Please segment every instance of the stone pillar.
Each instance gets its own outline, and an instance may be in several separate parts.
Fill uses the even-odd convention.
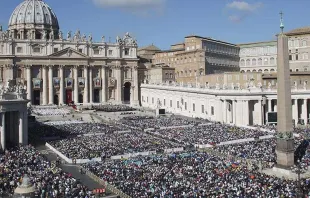
[[[59,66],[59,71],[60,85],[59,90],[60,88],[59,93],[59,105],[63,105],[64,103],[64,69],[63,71],[64,66],[62,65]]]
[[[24,111],[23,116],[24,116],[23,121],[23,135],[24,141],[23,139],[23,144],[26,145],[28,144],[28,115],[27,111],[28,110]]]
[[[1,114],[2,120],[1,135],[1,146],[2,150],[5,150],[6,148],[6,137],[5,130],[6,132],[5,121],[5,112],[2,112]]]
[[[272,112],[272,99],[268,99],[268,112]]]
[[[249,126],[249,102],[248,100],[244,100],[243,103],[243,125],[247,126],[248,124]]]
[[[86,104],[88,103],[88,95],[89,97],[88,84],[89,81],[88,76],[88,65],[85,65],[84,68],[84,76],[85,80],[84,91],[83,99],[83,103]]]
[[[138,66],[135,66],[133,72],[134,89],[133,94],[134,94],[133,101],[133,105],[138,106],[139,106],[139,86],[138,71]]]
[[[79,89],[78,82],[78,66],[74,66],[74,101],[76,105],[78,102]]]
[[[19,113],[19,144],[25,145],[24,144],[24,113],[25,112],[21,111]]]
[[[236,124],[236,109],[237,101],[236,100],[232,100],[232,116],[233,124]]]
[[[30,100],[30,104],[32,104],[32,83],[31,70],[31,66],[27,65],[29,66],[26,66],[26,70],[27,82],[27,99]]]
[[[89,93],[90,101],[89,101],[92,105],[93,101],[93,93],[94,95],[93,90],[93,70],[92,66],[90,66],[89,73],[89,79],[90,77],[89,82]]]
[[[42,66],[42,74],[43,84],[42,89],[43,87],[43,100],[42,104],[45,105],[47,105],[48,101],[47,103],[47,86],[48,88],[47,79],[47,68],[46,66]]]
[[[263,125],[263,111],[262,100],[260,100],[262,99],[258,100],[258,117],[259,115],[258,120],[258,125]]]
[[[225,98],[223,101],[223,122],[226,123],[227,123],[227,101]]]
[[[102,96],[101,103],[103,103],[107,102],[107,77],[106,70],[106,66],[103,66],[102,69],[101,73],[102,83],[102,94],[101,92]]]
[[[117,86],[116,87],[116,102],[121,104],[122,102],[122,87],[123,87],[122,83],[121,66],[116,66],[115,69],[115,74]]]
[[[49,79],[49,103],[50,105],[54,104],[54,97],[53,90],[54,92],[53,79],[53,66],[50,65],[49,68],[49,73],[48,71]]]
[[[301,107],[302,111],[301,118],[304,119],[304,123],[307,124],[308,117],[308,113],[307,109],[308,111],[307,106],[308,106],[307,103],[308,102],[307,99],[303,99],[302,109]]]
[[[134,99],[134,94],[135,88],[136,87],[132,86],[130,88],[130,103],[134,105],[133,103]]]
[[[277,113],[277,129],[278,129],[276,150],[277,160],[277,166],[282,168],[291,168],[294,164],[294,141],[292,131],[293,131],[292,120],[292,113],[291,90],[290,78],[289,59],[288,42],[288,38],[285,34],[279,33],[277,41],[277,54],[278,52],[277,59]]]
[[[297,125],[298,121],[298,99],[292,99],[293,102],[292,107],[292,119],[294,119],[295,126]]]

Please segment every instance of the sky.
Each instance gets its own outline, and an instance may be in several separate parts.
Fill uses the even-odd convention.
[[[153,44],[162,49],[169,49],[171,44],[179,43],[184,41],[184,37],[192,34],[205,37],[209,37],[220,40],[236,44],[271,40],[275,39],[275,34],[279,32],[280,17],[279,12],[283,11],[284,24],[286,31],[305,26],[310,26],[310,14],[309,10],[310,4],[310,0],[217,0],[43,0],[51,7],[56,14],[59,22],[60,28],[65,35],[70,30],[73,32],[79,30],[87,35],[92,34],[94,39],[99,41],[103,35],[108,40],[114,41],[117,36],[123,36],[127,31],[137,39],[139,47],[141,47]],[[2,0],[0,4],[0,23],[6,29],[11,14],[16,6],[24,0]]]

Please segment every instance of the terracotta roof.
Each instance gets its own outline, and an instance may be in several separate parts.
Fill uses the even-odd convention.
[[[301,34],[310,33],[310,26],[306,26],[308,27],[303,27],[291,30],[292,31],[285,32],[286,35],[297,35]]]
[[[160,51],[160,49],[154,45],[153,44],[151,45],[139,48],[138,50],[147,50],[156,51]]]

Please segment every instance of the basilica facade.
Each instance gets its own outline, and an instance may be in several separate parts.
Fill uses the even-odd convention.
[[[65,33],[60,30],[58,20],[56,15],[50,7],[42,0],[24,0],[13,12],[10,18],[7,30],[0,29],[0,80],[4,82],[13,80],[17,84],[21,84],[27,87],[27,98],[34,105],[44,105],[53,104],[60,105],[73,103],[78,104],[109,103],[114,103],[118,104],[126,102],[135,105],[139,105],[138,72],[137,42],[128,32],[122,37],[116,37],[115,42],[107,41],[103,35],[101,41],[97,42],[94,41],[91,34],[86,36],[79,31]]]

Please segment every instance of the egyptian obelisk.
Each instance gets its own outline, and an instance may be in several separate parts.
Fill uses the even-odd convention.
[[[277,92],[277,130],[278,128],[277,139],[276,151],[277,157],[277,168],[291,168],[294,164],[294,145],[292,119],[292,113],[291,90],[290,77],[288,45],[288,38],[283,32],[284,27],[283,23],[282,12],[281,13],[281,25],[280,23],[281,33],[277,37]]]

